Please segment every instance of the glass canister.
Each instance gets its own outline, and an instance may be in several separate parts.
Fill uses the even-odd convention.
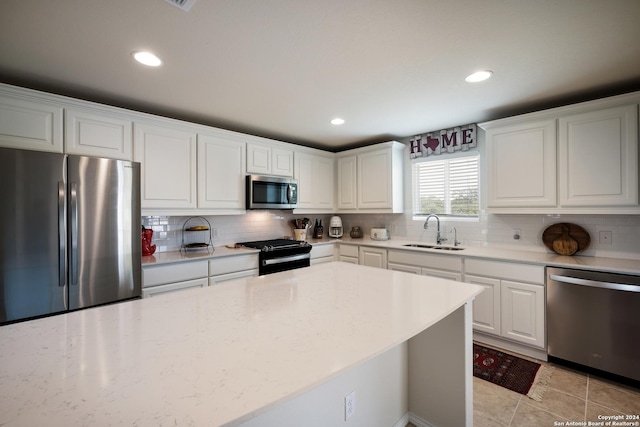
[[[353,226],[350,232],[350,237],[353,238],[361,238],[363,237],[363,233],[360,227],[358,226]]]

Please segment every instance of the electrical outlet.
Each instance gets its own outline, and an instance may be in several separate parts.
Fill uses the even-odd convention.
[[[521,236],[521,230],[519,229],[514,229],[513,232],[513,239],[515,240],[519,240]]]
[[[612,231],[600,231],[599,234],[599,243],[602,245],[611,245],[612,243]]]
[[[211,234],[213,238],[219,237],[218,236],[218,232],[217,228],[212,228],[211,230]]]
[[[355,391],[353,391],[346,396],[345,397],[345,421],[352,417],[355,413]]]

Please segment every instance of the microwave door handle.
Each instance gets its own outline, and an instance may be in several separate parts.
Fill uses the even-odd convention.
[[[292,184],[288,184],[287,199],[288,203],[290,204],[292,203],[293,195],[293,186]]]

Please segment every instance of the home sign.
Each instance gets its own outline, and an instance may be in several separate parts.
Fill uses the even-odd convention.
[[[477,133],[475,124],[468,124],[470,125],[461,126],[416,136],[410,139],[410,157],[411,159],[433,155],[437,155],[459,151],[466,151],[477,146]]]

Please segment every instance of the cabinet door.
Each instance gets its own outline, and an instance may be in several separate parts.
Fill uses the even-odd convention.
[[[314,194],[315,190],[314,186],[315,182],[314,175],[314,156],[306,153],[295,153],[295,168],[294,166],[295,177],[298,182],[298,198],[297,209],[309,209],[315,207],[314,200]]]
[[[638,204],[638,113],[637,104],[563,117],[559,120],[559,140],[560,206],[629,206]]]
[[[391,189],[392,181],[392,153],[390,149],[382,149],[370,152],[359,154],[357,158],[357,205],[359,209],[367,209],[388,208],[392,208],[392,193]]]
[[[198,181],[198,208],[237,212],[244,213],[245,209],[246,144],[239,141],[230,140],[210,135],[199,134],[197,143]]]
[[[465,275],[465,282],[482,286],[486,289],[473,300],[473,329],[495,335],[501,335],[501,303],[500,280],[491,278]]]
[[[339,261],[349,263],[355,264],[359,264],[359,258],[341,255],[339,257]]]
[[[298,182],[298,202],[297,209],[309,209],[333,211],[333,191],[334,176],[333,159],[305,153],[295,153],[295,159],[294,176]]]
[[[369,266],[385,269],[387,268],[387,250],[378,248],[366,247],[360,247],[359,252],[359,264]]]
[[[134,160],[141,163],[141,208],[197,208],[196,194],[196,133],[187,130],[177,129],[149,124],[141,124],[135,123],[134,150]]]
[[[247,173],[267,175],[271,174],[271,151],[269,147],[248,143],[247,146],[247,168],[246,166]]]
[[[0,146],[11,148],[63,153],[63,108],[48,102],[35,102],[17,97],[6,95],[0,95]]]
[[[552,120],[488,129],[486,134],[487,148],[488,200],[488,207],[547,207],[556,206],[557,202],[556,191],[556,120]]]
[[[544,329],[545,325],[545,308],[544,287],[540,286],[503,280],[501,282],[501,331],[503,337],[535,346],[544,348],[545,344],[545,333]]]
[[[272,161],[271,174],[280,176],[293,177],[293,151],[279,148],[272,148],[271,151]]]
[[[357,201],[356,197],[357,191],[356,185],[357,179],[357,158],[354,154],[353,156],[339,157],[337,161],[338,187],[337,199],[338,209],[357,209]]]
[[[194,288],[200,288],[208,286],[208,282],[207,278],[202,278],[193,280],[162,285],[145,288],[142,289],[142,297],[146,298],[165,294],[182,290]]]
[[[334,159],[320,156],[316,156],[314,164],[314,191],[314,207],[318,209],[330,210],[333,211],[334,205]]]
[[[104,157],[127,160],[132,160],[133,156],[132,141],[132,121],[123,117],[105,112],[89,110],[71,109],[67,108],[65,112],[65,151],[70,154]]]

